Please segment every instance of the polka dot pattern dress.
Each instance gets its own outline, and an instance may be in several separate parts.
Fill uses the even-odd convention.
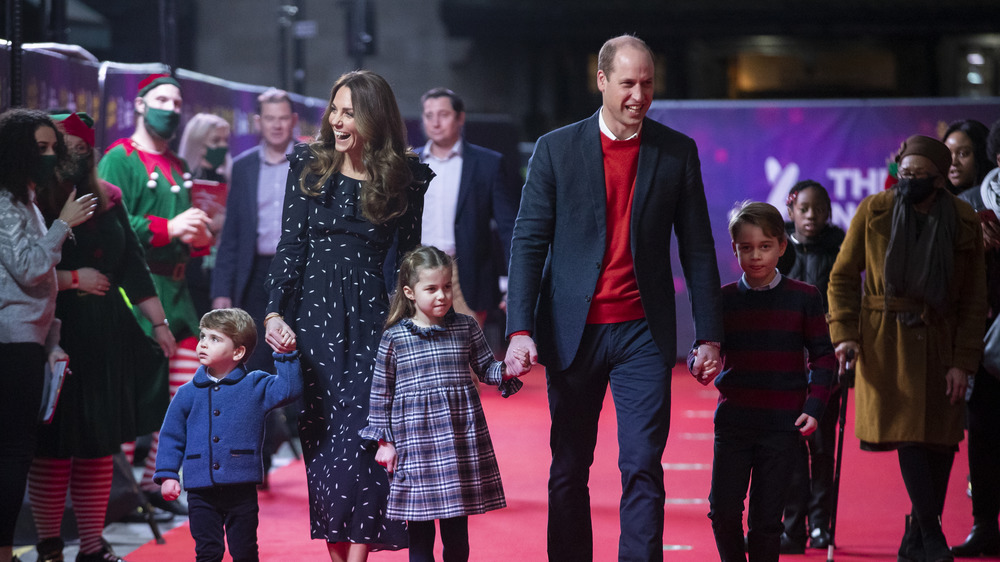
[[[394,240],[398,236],[398,257],[418,245],[424,192],[433,173],[414,159],[411,164],[416,180],[410,188],[407,213],[383,225],[375,225],[362,216],[359,200],[361,181],[337,174],[332,175],[318,196],[307,196],[300,190],[298,177],[312,155],[306,145],[298,145],[293,152],[285,196],[281,239],[270,271],[268,312],[278,312],[296,333],[304,377],[304,409],[299,418],[299,431],[308,480],[312,538],[335,542],[366,543],[373,550],[406,548],[407,538],[404,523],[385,518],[389,487],[386,471],[374,461],[374,449],[366,449],[358,431],[367,425],[372,377],[388,303],[383,267]]]

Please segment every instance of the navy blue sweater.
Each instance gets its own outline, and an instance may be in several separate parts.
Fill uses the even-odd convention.
[[[783,276],[774,288],[763,290],[750,290],[742,281],[722,286],[725,338],[725,367],[714,381],[720,395],[715,417],[716,425],[734,426],[777,431],[796,431],[795,421],[803,412],[820,420],[834,383],[837,363],[824,314],[823,301],[816,287]]]
[[[179,473],[183,467],[185,489],[205,488],[221,485],[263,482],[263,463],[261,448],[266,414],[272,409],[290,403],[302,394],[303,386],[298,352],[287,354],[274,353],[276,376],[260,370],[248,373],[242,364],[217,383],[208,378],[205,365],[200,366],[193,379],[180,387],[169,406],[161,429],[154,481],[159,485],[166,479],[179,480]]]

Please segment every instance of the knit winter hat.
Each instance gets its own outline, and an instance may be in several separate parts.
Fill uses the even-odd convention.
[[[943,177],[947,177],[952,161],[952,155],[950,149],[942,142],[936,139],[930,137],[919,135],[912,135],[903,142],[895,159],[896,163],[900,163],[905,156],[910,155],[919,155],[928,158],[935,166]]]

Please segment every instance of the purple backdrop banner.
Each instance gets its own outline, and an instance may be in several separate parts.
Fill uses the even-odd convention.
[[[26,46],[23,58],[23,100],[26,107],[41,109],[60,107],[89,112],[96,120],[96,143],[102,151],[115,140],[131,135],[135,127],[134,104],[139,82],[149,74],[167,72],[167,67],[159,63],[131,64],[108,62],[98,63],[68,56],[42,48]],[[234,156],[260,142],[252,120],[257,108],[256,98],[267,87],[236,83],[178,68],[175,74],[182,87],[184,98],[182,126],[196,113],[207,112],[219,115],[232,124],[231,152]],[[300,117],[297,135],[301,140],[315,137],[327,100],[290,94],[293,105]],[[0,111],[10,105],[10,45],[3,45],[0,51]]]
[[[865,197],[882,190],[887,174],[887,162],[905,138],[914,133],[940,138],[950,121],[969,118],[979,120],[988,126],[1000,117],[1000,98],[982,99],[926,99],[827,101],[654,102],[648,116],[691,137],[697,142],[722,282],[735,281],[742,274],[733,253],[727,228],[729,213],[735,203],[747,199],[770,202],[788,217],[784,202],[792,185],[802,179],[814,179],[826,187],[832,199],[832,220],[846,230],[859,202]],[[677,296],[679,353],[684,354],[694,337],[687,294],[679,263],[674,252],[675,285]]]

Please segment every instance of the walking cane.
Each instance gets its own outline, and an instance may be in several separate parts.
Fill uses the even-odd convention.
[[[848,395],[848,389],[854,386],[855,372],[855,367],[853,363],[855,358],[854,349],[849,349],[847,354],[844,371],[840,378],[840,384],[842,392],[839,414],[839,431],[836,451],[835,472],[833,486],[830,531],[830,541],[828,547],[827,562],[833,562],[836,533],[837,511],[839,500],[839,490],[843,453]]]

